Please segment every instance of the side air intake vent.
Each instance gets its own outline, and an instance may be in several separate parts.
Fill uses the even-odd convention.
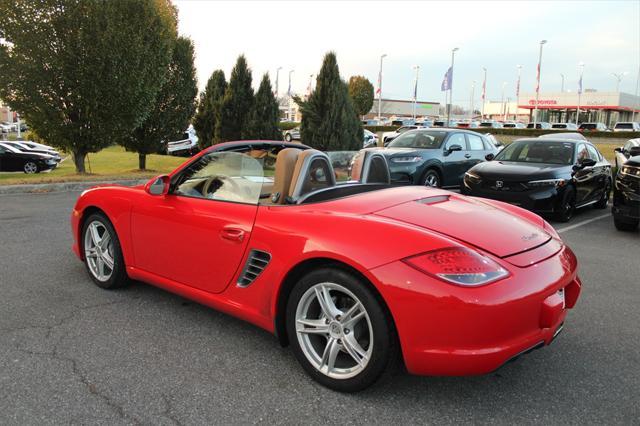
[[[245,287],[251,284],[267,266],[271,259],[271,255],[266,252],[258,250],[251,250],[251,251],[237,282],[237,285],[241,287]]]

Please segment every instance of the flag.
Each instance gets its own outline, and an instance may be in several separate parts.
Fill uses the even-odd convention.
[[[581,73],[580,78],[578,84],[578,93],[581,94],[582,94],[583,88],[583,77]]]
[[[413,98],[415,100],[417,100],[417,93],[418,81],[417,76],[414,83]]]
[[[482,94],[481,98],[483,102],[483,106],[484,104],[486,93],[486,75],[485,78],[483,81],[482,90]]]
[[[519,98],[520,88],[520,74],[518,77],[516,88],[516,98]]]
[[[287,93],[290,97],[291,95],[291,79],[289,79]]]
[[[380,70],[378,78],[378,86],[376,92],[377,95],[381,96],[381,87],[382,71]]]
[[[540,63],[538,63],[537,68],[536,86],[536,94],[539,94],[540,84]]]
[[[452,83],[452,67],[449,67],[449,68],[445,74],[441,86],[441,91],[445,91],[450,90]]]

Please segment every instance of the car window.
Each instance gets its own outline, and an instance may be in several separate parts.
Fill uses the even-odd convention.
[[[440,147],[446,135],[446,132],[433,130],[416,130],[404,133],[389,143],[388,147],[399,148],[409,148],[432,149],[436,149]]]
[[[307,194],[321,188],[326,188],[329,184],[327,179],[331,172],[329,168],[329,164],[324,158],[316,158],[311,163],[309,167],[309,172],[305,176],[300,193],[303,194]]]
[[[462,147],[462,150],[467,150],[466,146],[465,135],[462,133],[453,133],[448,139],[445,146],[445,149],[449,149],[454,145],[458,145]]]
[[[484,150],[486,149],[480,136],[471,134],[466,134],[469,145],[469,149],[472,150]]]
[[[594,147],[590,145],[586,145],[588,152],[589,158],[590,158],[596,161],[600,161],[600,157],[597,151]]]
[[[1,146],[0,147],[0,154],[3,154],[7,152],[5,148]]]
[[[533,163],[556,164],[563,164],[568,165],[572,163],[574,145],[568,142],[536,141],[524,140],[526,141],[517,141],[512,143],[497,154],[495,158],[498,161],[507,161]]]
[[[585,159],[589,158],[589,154],[585,144],[579,144],[577,148],[577,157],[576,155],[577,160],[575,161],[579,162]]]
[[[180,173],[172,193],[176,195],[222,201],[227,201],[254,204],[258,203],[264,181],[273,179],[264,176],[263,167],[258,159],[253,156],[258,154],[250,150],[248,153],[230,152],[213,152],[204,155],[190,165]]]

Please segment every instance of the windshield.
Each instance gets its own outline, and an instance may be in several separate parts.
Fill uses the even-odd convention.
[[[446,136],[447,132],[443,131],[422,130],[413,131],[404,133],[392,141],[387,147],[402,148],[436,149],[440,148],[443,141]]]
[[[567,128],[567,125],[565,124],[553,124],[552,127],[554,129],[563,129]]]
[[[633,128],[632,123],[617,123],[615,126],[616,129],[631,129]]]
[[[584,130],[584,129],[588,130],[592,130],[596,129],[597,125],[592,123],[587,123],[585,124],[581,124],[579,128]]]
[[[533,163],[557,164],[568,165],[573,164],[574,145],[569,142],[535,141],[517,141],[508,146],[495,156],[495,160],[502,161]]]

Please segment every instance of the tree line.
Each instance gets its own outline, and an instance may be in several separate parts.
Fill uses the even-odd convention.
[[[14,0],[10,2],[0,1],[0,72],[3,78],[0,88],[0,97],[24,118],[39,138],[72,154],[77,172],[84,173],[86,156],[116,143],[139,155],[139,168],[146,169],[146,155],[160,151],[162,142],[178,139],[191,122],[197,132],[201,148],[225,141],[249,139],[280,140],[282,135],[279,129],[279,106],[267,74],[263,75],[257,92],[253,92],[251,71],[244,56],[239,56],[227,82],[224,72],[218,69],[212,73],[199,97],[194,62],[194,49],[192,41],[177,34],[177,11],[170,0],[114,0],[110,1],[56,0]],[[340,76],[336,55],[330,51],[325,57],[316,79],[316,87],[306,99],[296,98],[302,113],[301,136],[305,144],[321,150],[353,150],[361,148],[363,137],[360,117],[370,111],[373,101],[373,85],[362,76],[351,77],[348,85]]]

